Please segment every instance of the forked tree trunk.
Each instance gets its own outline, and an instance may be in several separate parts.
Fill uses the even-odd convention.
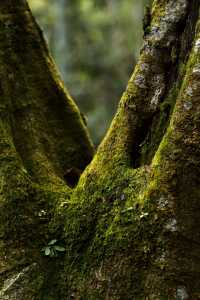
[[[199,0],[154,0],[152,9],[151,22],[147,28],[139,61],[120,102],[119,107],[110,129],[92,161],[83,173],[76,187],[70,190],[63,180],[64,176],[69,186],[75,185],[75,173],[89,162],[92,154],[92,148],[77,109],[71,113],[72,100],[63,105],[63,91],[56,80],[48,54],[29,11],[22,11],[25,5],[23,1],[14,14],[8,11],[12,6],[1,4],[1,28],[1,118],[1,214],[1,269],[1,299],[142,299],[159,300],[163,299],[194,300],[200,299],[200,190],[199,186],[200,176],[200,34]],[[40,251],[42,246],[54,251],[55,245],[65,247],[65,255],[58,254],[50,258],[41,256]],[[52,245],[47,243],[54,239],[58,241]],[[74,146],[77,151],[69,152]]]

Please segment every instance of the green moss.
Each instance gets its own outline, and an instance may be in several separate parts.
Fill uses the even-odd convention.
[[[0,3],[0,39],[1,43],[0,60],[1,65],[0,132],[0,249],[0,286],[2,290],[7,278],[15,280],[27,266],[36,263],[39,269],[34,278],[28,275],[30,281],[26,280],[23,288],[23,282],[13,288],[12,294],[16,292],[17,299],[34,299],[40,299],[40,291],[44,288],[53,299],[60,299],[58,284],[59,280],[56,271],[62,269],[61,258],[56,259],[60,262],[54,261],[49,269],[45,266],[50,262],[42,256],[41,250],[52,238],[63,239],[63,217],[59,213],[58,207],[69,199],[71,192],[65,181],[65,174],[74,168],[78,170],[78,177],[92,158],[94,151],[88,132],[77,107],[67,91],[65,90],[45,43],[42,34],[28,8],[26,1],[16,1],[9,0],[4,3]],[[56,272],[54,279],[54,289],[51,281],[52,269]],[[21,296],[17,292],[23,290]],[[35,290],[33,294],[28,289]]]
[[[199,226],[194,225],[199,223],[195,210],[199,205],[195,199],[199,199],[199,189],[191,182],[197,180],[198,174],[197,148],[199,144],[197,136],[198,111],[198,89],[194,87],[193,96],[188,100],[194,104],[188,109],[184,107],[184,100],[188,101],[187,90],[191,84],[196,85],[197,77],[191,74],[194,66],[198,64],[198,55],[192,53],[188,63],[179,62],[179,75],[176,83],[170,89],[164,100],[160,105],[160,111],[158,119],[152,128],[153,137],[151,146],[147,148],[146,152],[153,160],[151,165],[145,165],[135,169],[131,168],[130,154],[124,137],[121,133],[130,133],[125,126],[127,121],[124,115],[125,104],[133,104],[129,95],[140,96],[140,88],[134,88],[134,84],[130,84],[120,106],[118,113],[106,138],[98,150],[93,161],[83,174],[68,203],[61,213],[66,215],[65,226],[65,238],[68,251],[65,262],[65,270],[68,293],[78,299],[171,299],[177,299],[177,288],[182,284],[186,287],[191,299],[196,299],[200,283],[192,284],[197,281],[199,262],[195,268],[191,263],[189,251],[192,240],[188,241],[187,237],[193,235],[192,227],[196,235]],[[189,170],[192,165],[193,174],[188,187],[186,180]],[[162,117],[167,107],[169,114],[167,120]],[[188,211],[192,212],[195,222],[186,215]],[[194,256],[200,249],[195,245]],[[119,123],[124,125],[120,130]],[[133,116],[135,111],[135,106],[133,106]],[[188,207],[192,203],[192,210]]]
[[[154,0],[152,4],[152,15],[153,23],[155,23],[155,24],[160,22],[160,18],[165,15],[165,8],[167,1],[165,0],[160,1],[158,0]]]
[[[21,33],[28,39],[29,51],[27,57],[16,47],[16,54],[11,56],[11,63],[17,63],[18,68],[15,74],[23,84],[5,98],[9,113],[2,104],[0,127],[0,170],[2,174],[0,201],[2,217],[0,219],[0,254],[3,258],[0,263],[2,274],[0,285],[2,291],[7,275],[11,277],[36,261],[39,266],[32,283],[24,286],[38,294],[36,299],[68,299],[72,297],[76,299],[135,299],[139,300],[176,299],[178,287],[184,285],[187,289],[191,299],[198,299],[199,283],[199,247],[194,243],[199,237],[199,203],[200,191],[196,188],[199,175],[199,115],[198,111],[199,103],[198,74],[193,74],[193,67],[199,64],[199,53],[192,53],[187,66],[184,61],[179,61],[179,76],[172,87],[165,79],[166,67],[171,61],[172,48],[160,47],[153,40],[149,41],[151,48],[143,49],[140,61],[121,100],[117,114],[107,135],[98,150],[92,162],[83,173],[76,188],[71,189],[63,182],[64,172],[73,167],[82,170],[91,158],[93,150],[79,112],[68,95],[63,90],[51,60],[44,45],[40,48],[41,38],[32,46],[38,32],[28,19],[23,20],[31,32],[30,37],[26,31]],[[66,250],[65,257],[45,258],[40,251],[50,240],[55,238],[65,244]],[[152,106],[151,100],[157,90],[157,85],[152,78],[165,78],[161,83],[167,84],[167,93],[162,93],[163,100]],[[154,1],[153,23],[162,22],[166,1]],[[42,56],[36,66],[28,63],[31,57],[37,62],[38,52],[33,49],[40,49]],[[7,93],[10,89],[6,75],[1,84]],[[26,66],[21,69],[18,57],[26,61]],[[192,95],[188,95],[187,90],[193,84]],[[5,67],[5,58],[0,56],[2,63]],[[165,115],[166,109],[170,111],[166,119]],[[1,41],[5,37],[0,30]],[[143,143],[141,154],[138,147]],[[145,138],[150,136],[149,145]],[[157,114],[155,122],[150,121]],[[186,70],[187,75],[181,83]],[[196,259],[190,259],[191,253]],[[135,164],[139,157],[140,164]],[[37,74],[37,79],[31,74]],[[152,130],[147,127],[150,123]]]

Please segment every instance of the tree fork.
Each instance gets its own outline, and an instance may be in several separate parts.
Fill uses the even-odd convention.
[[[120,102],[118,110],[109,131],[91,163],[83,173],[76,188],[70,190],[63,182],[62,170],[65,160],[59,151],[63,129],[61,124],[56,122],[48,94],[57,89],[57,80],[51,91],[49,86],[45,105],[41,100],[41,85],[46,87],[46,77],[35,80],[33,86],[40,110],[43,114],[39,117],[33,101],[27,109],[33,119],[33,149],[27,146],[30,135],[30,129],[23,128],[15,111],[23,111],[24,100],[13,101],[10,110],[3,110],[1,121],[1,171],[3,175],[1,194],[2,215],[1,222],[1,247],[4,259],[1,263],[2,277],[0,294],[2,299],[98,299],[144,299],[157,300],[166,299],[195,300],[200,299],[199,232],[199,201],[200,197],[199,182],[200,175],[199,152],[199,142],[200,58],[199,4],[197,0],[155,0],[152,7],[151,25],[145,39],[139,62]],[[25,59],[20,65],[28,67],[21,74],[30,74],[34,77],[44,70],[54,78],[49,59],[44,63],[41,57],[46,57],[41,50],[41,41],[28,48],[29,58],[36,61],[35,50],[41,61],[30,71]],[[58,239],[66,247],[66,255],[47,259],[41,257],[40,248],[52,238]],[[46,149],[43,135],[37,135],[40,127],[44,128],[44,122],[47,129],[46,134],[51,137]],[[56,140],[58,147],[54,148],[54,135],[49,133],[58,126],[61,133]],[[52,128],[46,120],[44,106],[54,120]],[[82,169],[71,161],[67,160],[67,172],[73,167]],[[7,218],[12,218],[17,208],[18,214],[14,222],[7,223]],[[80,129],[86,139],[85,145],[91,145],[81,124]],[[8,9],[15,7],[15,1],[9,1]],[[14,93],[9,92],[9,100],[15,94],[19,95],[14,88]],[[77,118],[73,113],[70,120],[76,123]],[[23,136],[27,137],[25,147],[21,141]],[[24,83],[25,76],[21,76],[19,81]],[[18,5],[25,8],[25,1]],[[38,29],[33,25],[38,37]],[[2,4],[5,13],[6,4]],[[24,123],[28,122],[25,114]],[[8,35],[4,41],[9,42]],[[68,130],[66,136],[70,136]]]

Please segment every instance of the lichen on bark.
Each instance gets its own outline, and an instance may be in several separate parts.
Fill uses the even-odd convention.
[[[0,295],[9,299],[77,299],[106,299],[115,300],[124,299],[151,300],[200,299],[199,232],[199,177],[200,88],[199,84],[200,68],[200,50],[199,1],[171,0],[153,1],[152,21],[145,38],[139,61],[123,95],[111,127],[89,166],[84,170],[76,187],[71,189],[76,174],[80,174],[92,158],[93,150],[88,134],[77,108],[62,87],[40,32],[24,1],[10,0],[1,4],[2,12],[0,16],[0,38],[2,42],[2,50],[9,49],[5,57],[5,51],[0,52],[1,68],[0,127],[0,170],[1,174],[0,203],[1,207],[0,230],[0,253],[3,258],[0,263],[1,276],[0,285]],[[65,254],[52,258],[43,257],[40,250],[54,238],[66,248]],[[16,32],[21,33],[22,39],[16,38]],[[22,44],[27,46],[22,57]],[[29,272],[33,268],[34,282]]]
[[[65,213],[67,217],[65,224],[66,243],[69,250],[66,256],[65,267],[69,293],[78,299],[178,299],[187,295],[187,299],[200,299],[199,267],[198,258],[200,250],[196,242],[199,238],[199,166],[199,89],[198,82],[199,38],[198,13],[199,5],[197,1],[155,1],[153,7],[153,15],[150,33],[145,36],[146,40],[138,63],[120,103],[119,108],[107,135],[98,150],[92,162],[82,175],[78,185],[72,195]],[[175,47],[180,50],[174,55]],[[192,243],[193,251],[189,250]],[[155,34],[155,25],[158,29]]]

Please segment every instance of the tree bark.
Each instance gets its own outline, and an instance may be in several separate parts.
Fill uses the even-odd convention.
[[[23,0],[19,6],[17,21],[23,37],[11,46],[9,59],[5,59],[5,49],[9,48],[10,38],[5,28],[0,31],[3,44],[1,55],[2,72],[1,149],[0,169],[2,174],[1,193],[1,251],[3,258],[1,265],[1,299],[141,299],[158,300],[164,299],[195,300],[200,299],[200,256],[199,233],[200,191],[199,187],[200,169],[200,134],[200,33],[199,0],[155,0],[152,7],[151,22],[145,32],[144,43],[138,63],[119,104],[119,108],[108,132],[92,161],[83,173],[76,187],[70,190],[63,180],[65,178],[69,185],[75,185],[73,181],[75,170],[84,168],[92,157],[92,147],[77,108],[71,114],[72,103],[62,90],[57,94],[59,83],[52,68],[52,63],[41,37],[29,10],[22,14],[21,7],[26,8]],[[65,247],[65,255],[47,258],[41,255],[41,247],[54,248],[47,243],[54,238]],[[3,20],[17,17],[8,11],[15,3],[11,0],[9,5],[2,4]],[[20,85],[8,85],[10,81],[8,74],[13,73]],[[14,51],[22,42],[25,49],[22,60],[20,51]],[[71,153],[71,136],[76,151]],[[66,105],[62,104],[63,97],[68,100]],[[17,39],[16,32],[10,36]],[[66,111],[67,122],[62,111]],[[62,172],[67,168],[67,176]],[[52,123],[47,120],[51,116]],[[64,137],[66,142],[62,145]]]
[[[145,35],[144,44],[139,61],[120,102],[119,108],[108,133],[98,150],[92,162],[82,176],[70,200],[71,204],[66,211],[65,233],[68,251],[65,264],[68,287],[75,299],[127,299],[200,299],[199,230],[199,117],[199,44],[199,1],[180,1],[154,1],[149,32]]]
[[[44,276],[42,267],[41,250],[48,242],[52,233],[48,226],[53,214],[56,203],[68,198],[71,192],[71,187],[76,185],[80,174],[92,158],[94,150],[80,112],[68,93],[65,89],[46,46],[41,33],[25,1],[8,0],[0,2],[0,39],[1,43],[0,56],[0,156],[0,258],[1,289],[0,299],[39,299],[40,290]]]

